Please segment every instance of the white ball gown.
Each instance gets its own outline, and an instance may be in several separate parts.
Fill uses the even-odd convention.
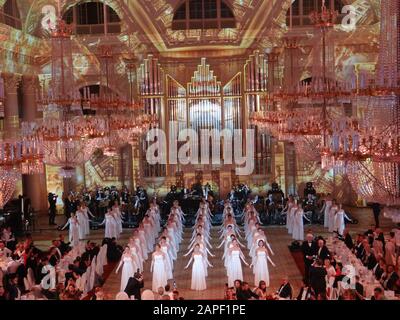
[[[72,217],[70,218],[69,218],[66,224],[62,229],[63,231],[68,225],[69,227],[69,242],[70,242],[72,247],[78,247],[79,245],[79,223],[77,219]]]
[[[202,254],[194,254],[193,257],[192,275],[191,286],[191,290],[199,291],[203,291],[207,289],[206,282],[206,276],[205,263],[204,258]]]
[[[227,267],[228,283],[229,287],[233,287],[234,285],[235,280],[239,280],[243,281],[243,273],[240,254],[240,250],[232,250],[230,254],[230,256],[227,263]]]
[[[160,287],[164,288],[167,284],[168,283],[166,266],[165,259],[164,255],[154,255],[153,258],[152,270],[153,274],[152,285],[152,291],[157,292]]]
[[[332,202],[331,200],[327,200],[325,201],[324,216],[324,227],[329,228],[330,222],[330,217],[329,213],[332,206]]]
[[[293,219],[293,231],[292,236],[294,240],[303,241],[304,241],[304,225],[303,218],[305,217],[303,209],[298,209],[295,213]]]
[[[269,287],[270,283],[269,271],[268,264],[268,259],[272,264],[272,262],[269,257],[265,251],[258,251],[256,254],[256,260],[253,267],[254,279],[254,283],[257,287],[258,286],[260,281],[265,281],[267,287]]]
[[[122,264],[122,270],[121,283],[120,290],[121,292],[125,290],[128,282],[131,277],[133,277],[138,267],[132,258],[133,257],[127,256],[123,256],[118,267],[116,272],[118,272]]]

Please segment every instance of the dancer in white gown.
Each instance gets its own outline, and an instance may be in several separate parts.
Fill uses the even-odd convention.
[[[330,217],[329,213],[332,206],[332,200],[330,194],[328,194],[326,198],[324,200],[324,205],[321,211],[323,211],[324,215],[324,226],[325,228],[329,228],[330,222]]]
[[[114,201],[111,211],[114,217],[116,226],[116,231],[118,234],[119,236],[123,231],[123,215],[121,211],[117,201]]]
[[[343,236],[343,233],[345,229],[345,219],[349,220],[347,221],[352,221],[346,214],[342,207],[342,204],[340,204],[339,203],[338,210],[335,215],[334,220],[334,230],[341,236]]]
[[[139,269],[136,263],[135,262],[134,257],[132,256],[130,248],[127,246],[122,256],[119,264],[116,270],[117,275],[119,271],[122,266],[122,272],[120,290],[121,292],[125,290],[128,282],[130,278],[134,276],[135,272]]]
[[[289,233],[291,233],[292,229],[292,215],[290,214],[291,210],[295,204],[294,196],[290,195],[287,203],[284,209],[283,208],[283,213],[287,214],[286,215],[286,228],[287,228]]]
[[[173,261],[171,257],[170,251],[170,247],[167,243],[167,241],[166,237],[162,237],[159,243],[161,249],[165,256],[166,271],[167,273],[167,279],[173,279]]]
[[[294,223],[295,215],[296,211],[300,208],[299,207],[297,199],[295,199],[293,204],[292,204],[290,209],[287,214],[287,216],[288,226],[287,226],[289,234],[293,234]]]
[[[336,213],[339,209],[339,208],[337,204],[335,199],[333,199],[332,202],[332,204],[328,214],[329,215],[328,220],[328,226],[329,232],[334,232],[335,230],[335,217]]]
[[[235,280],[239,280],[243,281],[243,273],[241,261],[242,262],[247,266],[249,266],[249,265],[246,261],[243,253],[236,239],[235,239],[233,240],[232,241],[232,247],[229,249],[228,254],[227,268],[228,284],[229,288],[234,286],[234,282]]]
[[[65,230],[68,225],[69,227],[69,243],[70,241],[72,247],[74,247],[74,248],[79,246],[79,222],[77,218],[75,213],[72,213],[70,218],[69,218],[67,222],[61,230]]]
[[[115,218],[111,211],[111,209],[108,209],[108,210],[103,221],[99,226],[104,225],[105,225],[105,238],[109,238],[110,239],[115,238],[117,239],[119,234],[118,234],[116,222]]]
[[[299,207],[295,212],[293,219],[293,231],[292,236],[294,240],[300,241],[304,241],[304,223],[303,219],[305,219],[309,222],[311,221],[305,216],[304,211],[301,204]]]
[[[185,268],[186,269],[188,269],[191,263],[193,262],[192,271],[191,290],[199,291],[203,291],[207,289],[206,280],[206,274],[205,259],[204,255],[200,250],[200,246],[196,245],[194,249],[194,251],[191,257],[191,258]],[[213,267],[209,262],[207,266]]]
[[[135,242],[135,238],[131,237],[129,240],[129,244],[128,245],[130,249],[131,253],[134,258],[134,260],[136,263],[140,272],[143,272],[143,267],[144,261],[141,251],[142,253],[140,246]]]
[[[164,287],[167,285],[168,281],[167,271],[166,264],[166,258],[159,244],[157,244],[155,248],[156,248],[155,252],[152,255],[152,259],[150,271],[151,272],[153,273],[152,282],[152,288],[153,292],[157,292],[160,287]]]
[[[256,251],[255,259],[252,264],[253,268],[254,278],[254,283],[257,287],[260,282],[261,281],[265,281],[267,287],[269,287],[270,283],[269,271],[268,264],[268,260],[275,268],[275,265],[269,256],[268,251],[265,245],[264,241],[260,240],[258,244],[258,247]]]
[[[86,236],[90,234],[90,220],[89,216],[93,218],[94,218],[94,216],[87,207],[85,203],[83,202],[82,202],[78,209],[77,213],[76,211],[77,218],[79,222],[79,236],[81,240],[86,238]]]

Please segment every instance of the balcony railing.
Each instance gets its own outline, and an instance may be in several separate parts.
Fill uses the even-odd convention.
[[[79,25],[73,25],[73,30],[74,34],[79,35],[96,35],[103,34],[105,30],[104,25],[105,24]],[[112,23],[108,23],[107,26],[107,32],[111,34],[117,34],[121,33],[121,23],[119,22],[114,22]]]

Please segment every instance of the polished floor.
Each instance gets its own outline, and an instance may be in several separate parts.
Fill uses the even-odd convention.
[[[224,293],[224,288],[227,281],[226,271],[222,262],[223,249],[215,249],[220,242],[219,238],[218,229],[213,229],[212,234],[212,243],[213,248],[211,251],[215,256],[215,258],[210,257],[210,262],[214,267],[209,269],[209,276],[207,279],[208,290],[201,292],[190,291],[191,269],[183,270],[190,257],[182,257],[185,253],[191,237],[191,229],[187,229],[184,235],[184,239],[180,247],[181,249],[174,267],[174,276],[180,295],[186,299],[223,299]],[[292,240],[284,226],[272,226],[266,228],[266,233],[275,255],[271,257],[277,267],[270,266],[270,278],[271,284],[269,290],[270,293],[274,293],[279,287],[283,276],[288,276],[296,294],[299,289],[302,276],[288,248]],[[373,217],[370,209],[354,209],[348,209],[354,217],[360,221],[355,225],[348,225],[350,232],[354,235],[359,232],[363,232],[368,229],[373,222]],[[37,231],[33,233],[36,245],[44,248],[48,247],[52,238],[56,237],[59,232],[46,226],[46,222],[44,217],[38,221]],[[119,291],[120,285],[120,273],[116,274],[114,270],[104,285],[104,290],[110,298],[114,297]],[[311,230],[317,235],[328,236],[327,230],[320,226],[312,225],[314,226],[305,225],[305,231]],[[145,289],[151,288],[150,260],[145,263]],[[251,286],[254,284],[254,278],[250,267],[243,266],[245,281],[249,282]],[[389,220],[381,217],[381,226],[385,233],[388,233],[395,225]],[[100,242],[103,236],[103,230],[98,230],[91,234],[90,239]],[[130,229],[124,231],[123,235],[119,241],[122,246],[126,244],[130,234]],[[248,262],[250,261],[247,250],[243,251]],[[60,223],[64,217],[58,217]],[[62,232],[67,235],[67,230]]]

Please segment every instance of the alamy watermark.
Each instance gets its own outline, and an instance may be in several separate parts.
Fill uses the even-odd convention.
[[[214,129],[201,129],[197,131],[193,129],[185,129],[178,131],[178,122],[172,121],[169,124],[169,132],[168,136],[162,129],[151,129],[147,134],[146,140],[149,144],[146,153],[146,158],[149,164],[154,165],[158,164],[205,165],[236,165],[236,175],[251,175],[255,167],[255,133],[253,129],[248,129],[244,130],[240,129],[232,130],[226,129],[222,130]],[[246,136],[245,147],[243,137],[244,131]]]

